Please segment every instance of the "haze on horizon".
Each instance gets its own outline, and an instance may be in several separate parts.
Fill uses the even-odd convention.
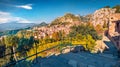
[[[82,15],[85,15],[93,13],[94,11],[101,8],[105,6],[109,6],[112,7],[116,5],[119,5],[120,3],[120,1],[118,0],[0,0],[0,23],[4,23],[13,22],[27,23],[31,22],[34,23],[39,23],[44,21],[48,23],[49,23],[56,18],[60,16],[62,16],[66,13],[70,13]]]

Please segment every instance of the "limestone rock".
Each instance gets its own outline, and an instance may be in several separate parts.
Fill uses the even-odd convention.
[[[97,24],[103,25],[104,23],[108,23],[108,22],[110,15],[115,13],[116,9],[108,8],[102,8],[100,9],[95,11],[92,17],[92,22],[94,26],[99,25]]]
[[[101,40],[97,40],[96,43],[97,44],[94,49],[95,49],[95,50],[91,52],[96,53],[100,51],[102,53],[105,49],[109,49],[109,47]]]

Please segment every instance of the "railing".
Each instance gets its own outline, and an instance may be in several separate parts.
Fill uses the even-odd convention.
[[[31,57],[36,56],[36,60],[37,59],[37,55],[41,53],[52,49],[58,47],[62,46],[60,45],[56,45],[58,46],[54,46],[50,48],[44,50],[36,53],[30,56],[28,56],[24,58],[14,62],[10,62],[8,63],[7,61],[6,65],[2,66],[5,67],[11,67],[9,66],[14,65],[18,63],[27,59]],[[5,58],[7,56],[13,56],[11,55],[16,54],[22,52],[24,50],[18,50],[14,52],[10,52],[6,54],[3,54],[2,57]],[[5,49],[5,50],[10,49],[13,47],[8,47],[6,48]],[[36,45],[34,46],[30,47],[32,48],[36,48],[37,51]],[[37,44],[37,48],[39,46],[41,46]],[[23,52],[25,52],[28,50],[26,49],[27,50]],[[62,42],[63,41],[59,42],[62,43]],[[70,39],[70,41],[71,41],[71,40]],[[66,46],[67,46],[67,45],[66,44]],[[4,52],[5,52],[5,51],[4,50]]]
[[[55,46],[54,46],[50,48],[44,50],[36,53],[30,56],[28,56],[22,59],[15,62],[8,63],[7,65],[3,66],[4,67],[8,67],[12,65],[16,65],[15,64],[25,60],[31,57],[37,55],[35,54],[39,54],[46,51],[50,50],[59,46],[59,45]],[[36,59],[37,61],[37,58]]]

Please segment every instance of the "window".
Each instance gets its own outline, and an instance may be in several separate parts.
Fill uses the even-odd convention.
[[[110,18],[113,19],[113,17]]]

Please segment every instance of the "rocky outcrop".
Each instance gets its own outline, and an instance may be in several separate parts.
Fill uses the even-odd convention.
[[[80,20],[81,20],[79,15],[76,15],[69,13],[65,14],[64,16],[56,18],[56,19],[52,21],[51,25],[60,25],[73,24],[77,24],[75,25],[79,24]]]
[[[95,11],[92,17],[92,22],[94,26],[98,25],[99,23],[102,27],[105,22],[107,24],[109,20],[110,15],[115,13],[116,9],[108,8],[102,8],[100,9]]]
[[[120,50],[120,13],[117,13],[113,14],[110,16],[108,30],[108,35],[109,39],[113,42],[117,49]]]
[[[102,52],[106,49],[110,49],[109,48],[102,40],[97,40],[96,43],[97,44],[94,49],[96,49],[91,53],[98,53],[96,52],[104,53]]]

